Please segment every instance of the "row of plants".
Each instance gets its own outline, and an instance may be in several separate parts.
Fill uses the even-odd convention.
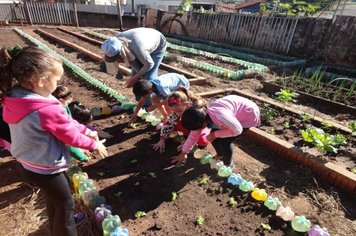
[[[209,73],[220,76],[220,77],[232,80],[237,80],[242,79],[244,78],[246,74],[246,70],[239,70],[235,71],[231,70],[202,61],[198,61],[191,58],[184,57],[175,55],[168,52],[166,52],[165,55],[165,61],[168,61],[173,60],[188,66],[200,69],[208,72]],[[249,70],[254,72],[254,69]]]
[[[306,62],[306,60],[274,54],[269,52],[254,50],[256,49],[251,49],[238,47],[210,41],[186,36],[169,34],[165,33],[166,37],[169,42],[174,44],[206,51],[213,53],[225,55],[235,58],[240,59],[251,62],[254,62],[265,65],[275,65],[285,67],[283,66],[304,65]]]
[[[340,82],[338,86],[331,85],[323,82],[323,72],[321,68],[319,68],[309,77],[304,77],[302,72],[300,71],[295,72],[291,77],[287,77],[280,79],[275,80],[273,83],[282,86],[286,89],[290,90],[303,91],[303,92],[328,99],[332,101],[339,102],[347,105],[356,107],[356,81],[342,80],[340,78]]]
[[[225,62],[233,64],[241,65],[242,66],[250,69],[254,69],[259,72],[267,72],[268,68],[265,66],[260,64],[254,63],[249,62],[231,57],[223,56],[225,55],[220,55],[213,53],[208,52],[206,51],[193,48],[179,45],[171,43],[168,43],[168,48],[174,50],[191,54],[196,55],[200,55],[210,59],[216,59]]]

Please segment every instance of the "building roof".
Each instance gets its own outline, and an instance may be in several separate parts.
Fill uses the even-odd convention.
[[[249,0],[237,6],[236,7],[237,10],[245,8],[253,5],[263,3],[267,1],[265,0]]]

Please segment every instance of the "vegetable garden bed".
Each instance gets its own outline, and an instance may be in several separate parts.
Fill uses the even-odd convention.
[[[250,194],[244,193],[228,184],[207,166],[200,165],[198,161],[191,157],[185,166],[175,167],[170,164],[170,157],[176,154],[177,144],[171,140],[167,143],[166,152],[161,154],[153,151],[150,145],[159,139],[157,132],[145,123],[141,123],[134,129],[127,127],[128,113],[97,118],[94,122],[94,126],[115,135],[106,142],[111,156],[103,160],[94,159],[84,164],[83,168],[95,182],[100,190],[100,195],[105,197],[108,203],[112,205],[115,214],[120,215],[124,224],[129,230],[131,235],[242,235],[299,235],[291,229],[290,223],[284,222],[264,206],[251,198]],[[355,215],[355,204],[352,196],[336,190],[321,180],[314,178],[309,169],[282,159],[274,158],[275,154],[271,153],[261,146],[241,135],[236,144],[234,158],[237,164],[235,171],[239,173],[246,179],[254,182],[257,187],[266,189],[268,193],[279,198],[285,205],[289,205],[299,215],[303,214],[314,223],[327,227],[331,235],[353,235],[356,231],[351,221]],[[0,234],[8,235],[16,227],[16,235],[45,235],[47,227],[43,201],[39,201],[36,206],[25,198],[32,192],[27,186],[18,186],[18,176],[13,174],[14,162],[5,158],[1,163],[1,171],[4,187],[0,192],[0,199],[7,201],[11,200],[11,204],[3,205],[0,217],[5,224],[1,224]],[[105,95],[86,92],[85,84],[76,79],[66,71],[67,76],[62,83],[70,86],[77,100],[90,107],[106,105],[98,102],[106,100]],[[91,74],[98,69],[98,65],[91,65],[75,52],[50,44],[49,46],[82,66]],[[104,73],[98,73],[100,79],[114,88],[119,89],[123,84]],[[99,235],[94,226],[84,225],[85,229],[82,235]],[[47,44],[48,42],[27,29],[32,36]],[[146,216],[134,219],[138,211],[146,212]],[[197,218],[205,220],[201,225],[197,224]],[[230,203],[232,197],[236,200],[237,206]],[[178,195],[175,201],[172,197],[174,191]],[[120,90],[130,96],[130,91]],[[93,100],[90,96],[94,96],[99,100]],[[28,226],[20,222],[28,222]],[[234,87],[231,82],[228,87]],[[31,214],[27,212],[32,209]]]

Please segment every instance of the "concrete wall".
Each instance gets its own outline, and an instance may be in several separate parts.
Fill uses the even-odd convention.
[[[316,18],[298,18],[298,22],[296,27],[294,33],[287,55],[294,56],[307,59],[312,61],[349,67],[352,68],[356,68],[356,17],[350,16],[337,16],[334,23],[332,19]],[[175,16],[174,13],[158,11],[158,14],[154,15],[151,13],[149,17],[154,17],[160,24],[156,24],[160,30],[177,34],[193,36],[194,38],[195,32],[191,30],[191,26],[199,23],[200,22],[194,23],[196,19],[190,15],[185,14],[178,18],[180,22],[173,22],[173,24],[161,24],[166,21],[166,20]],[[239,47],[244,45],[235,44]],[[153,22],[148,19],[147,21]]]
[[[348,16],[338,16],[334,22],[328,19],[308,18],[300,19],[295,32],[289,53],[290,55],[307,58],[307,59],[326,63],[330,64],[334,64],[356,68],[356,17]]]
[[[117,28],[119,27],[119,23],[118,16],[116,15],[103,14],[95,13],[82,12],[78,12],[78,16],[79,26],[82,27],[100,27],[113,28]],[[122,21],[123,19],[123,27],[126,28],[132,28],[137,27],[138,17],[136,16],[123,16]]]

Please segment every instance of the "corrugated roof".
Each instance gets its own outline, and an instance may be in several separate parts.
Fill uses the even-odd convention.
[[[248,1],[247,1],[237,6],[236,7],[237,10],[250,6],[257,4],[266,2],[266,0],[250,0]]]

